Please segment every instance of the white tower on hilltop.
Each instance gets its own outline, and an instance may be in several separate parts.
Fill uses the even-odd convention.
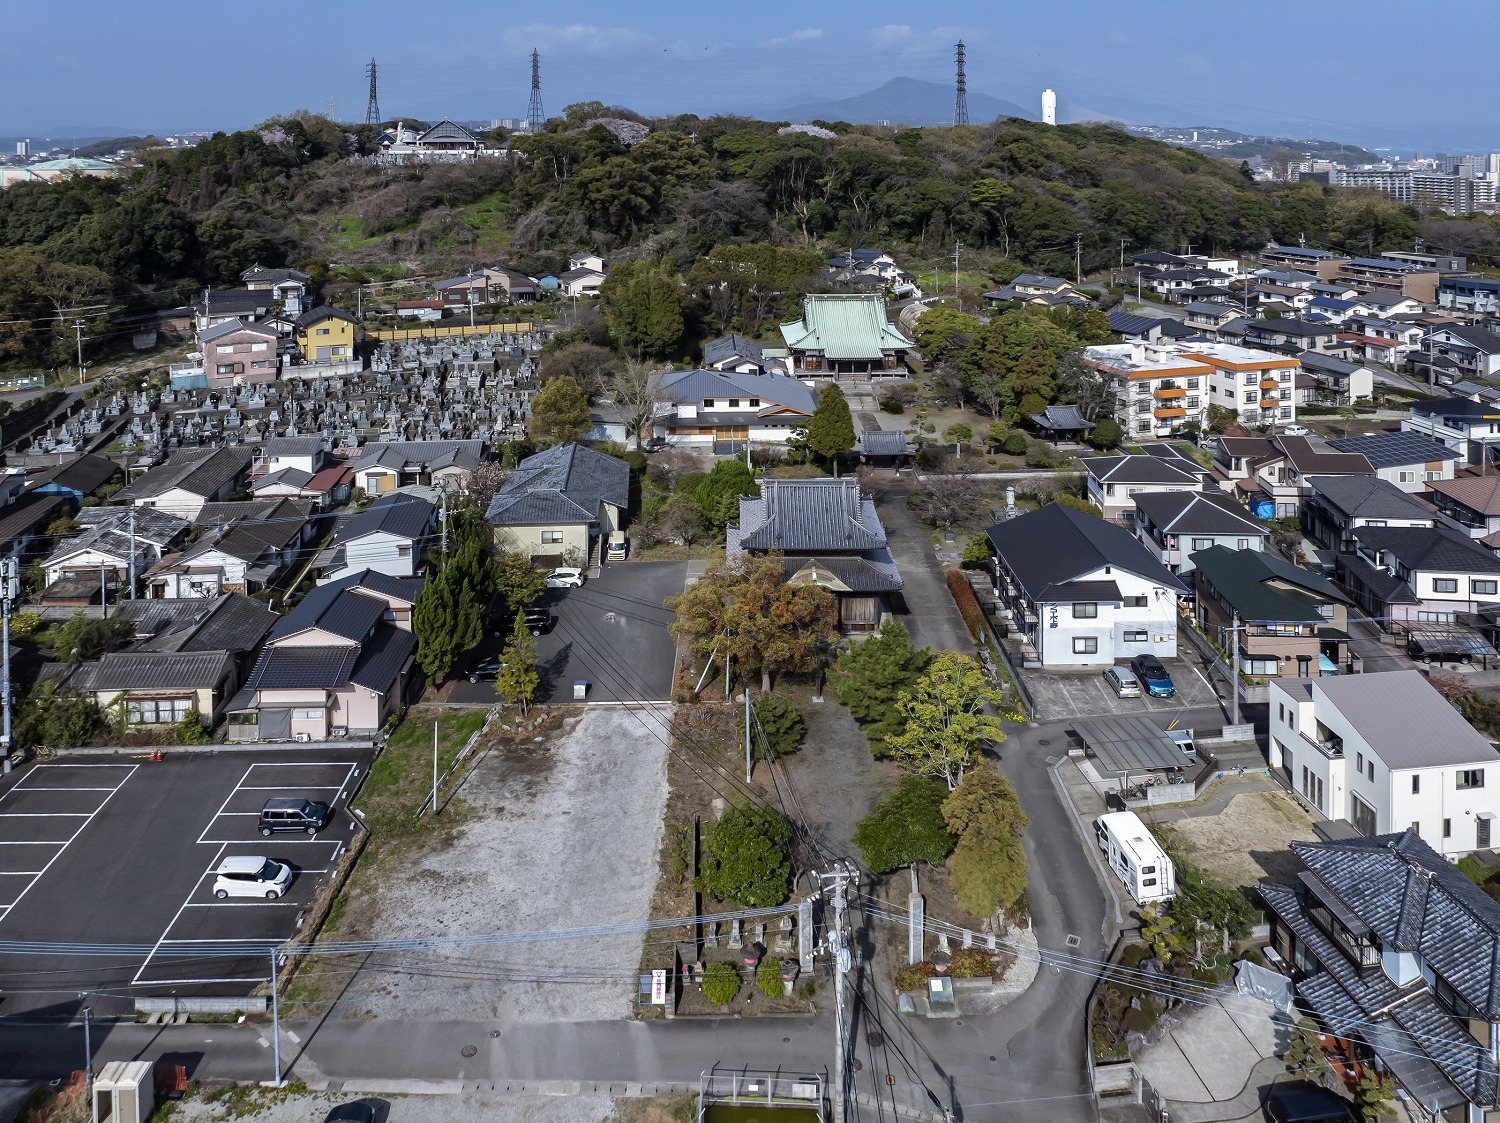
[[[1056,93],[1051,89],[1045,89],[1041,96],[1041,119],[1043,124],[1056,126]]]

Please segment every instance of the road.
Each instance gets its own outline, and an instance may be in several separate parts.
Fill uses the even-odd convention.
[[[899,620],[908,630],[915,646],[973,654],[974,646],[945,582],[944,572],[937,562],[925,528],[907,505],[908,485],[905,479],[887,486],[877,500],[877,511],[887,534],[889,547],[901,573],[904,584],[902,595],[908,612]]]

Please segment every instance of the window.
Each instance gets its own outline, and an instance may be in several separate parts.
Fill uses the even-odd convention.
[[[194,707],[192,698],[176,698],[172,699],[154,699],[132,700],[127,703],[127,716],[130,724],[172,724],[181,721]]]
[[[1432,582],[1434,593],[1457,593],[1457,578],[1434,578]]]
[[[1255,384],[1259,376],[1254,372],[1245,372],[1243,376],[1243,382],[1247,387]]]
[[[750,398],[747,405],[751,408],[759,408],[761,404],[761,400],[758,398]]]
[[[729,398],[727,404],[729,408],[739,408],[741,403],[739,398]]]
[[[1236,550],[1242,552],[1250,549],[1250,539],[1242,538],[1237,540]]]
[[[263,352],[268,350],[269,344],[265,342],[261,342],[257,343],[253,343],[249,349],[253,352]]]
[[[1148,632],[1143,629],[1137,629],[1135,630],[1126,630],[1123,634],[1123,640],[1127,643],[1144,643],[1148,641]]]
[[[1189,396],[1185,399],[1184,404],[1185,408],[1189,410],[1197,410],[1200,406],[1200,400],[1198,396]]]
[[[409,545],[401,545],[397,547],[397,554],[398,558],[410,558],[412,554],[412,547]]]
[[[1243,401],[1246,403],[1254,403],[1257,399],[1257,395],[1256,391],[1250,390],[1243,393]]]
[[[216,354],[232,354],[234,351],[234,345],[216,345]]]
[[[1413,833],[1420,837],[1421,833],[1419,821],[1413,821],[1411,827]]]
[[[1484,769],[1468,769],[1458,771],[1455,775],[1455,787],[1460,790],[1484,788]]]
[[[1420,774],[1413,774],[1411,778],[1411,794],[1420,794]]]
[[[1471,579],[1471,593],[1478,595],[1495,595],[1497,592],[1497,581],[1493,579],[1479,580],[1481,579]]]
[[[1416,482],[1417,474],[1415,471],[1402,470],[1398,472],[1398,482],[1405,483],[1409,483]]]
[[[1154,877],[1146,877],[1142,879],[1142,886],[1144,887],[1156,886],[1158,880]]]
[[[702,408],[709,410],[714,409],[715,399],[710,398],[702,399]]]
[[[1209,549],[1214,544],[1212,538],[1192,538],[1192,549],[1195,551]]]
[[[1098,650],[1098,642],[1097,637],[1074,637],[1072,643],[1072,651],[1076,654],[1096,654]]]
[[[314,331],[317,336],[326,336],[331,334],[331,329],[327,328],[319,328]]]
[[[1260,658],[1246,656],[1241,658],[1241,668],[1244,673],[1252,675],[1273,676],[1279,674],[1279,661],[1276,657]]]
[[[317,720],[323,717],[324,711],[315,709],[313,710],[296,710],[292,711],[292,718],[295,720]]]
[[[1186,389],[1193,390],[1199,389],[1199,379],[1195,377],[1186,379]]]
[[[1362,752],[1356,753],[1356,771],[1360,773],[1364,773],[1364,758]]]
[[[1442,837],[1446,839],[1451,837],[1452,832],[1451,827],[1451,819],[1445,817],[1442,822]]]
[[[1147,596],[1128,596],[1123,598],[1123,605],[1126,607],[1147,607],[1149,602]]]
[[[1455,612],[1418,611],[1418,618],[1419,622],[1435,623],[1451,623],[1455,621]]]
[[[1150,433],[1153,427],[1150,420],[1139,420],[1137,423],[1137,432]]]
[[[1075,602],[1072,606],[1072,616],[1077,619],[1087,619],[1096,618],[1098,614],[1098,607],[1096,603],[1090,602]]]
[[[552,530],[543,530],[541,533],[541,542],[544,544],[560,544],[563,540],[563,532]]]
[[[1444,477],[1442,471],[1426,471],[1424,479],[1429,482],[1443,479]]]
[[[1367,774],[1369,781],[1373,783],[1375,779],[1375,762],[1373,758],[1368,762],[1367,769]]]
[[[235,373],[235,364],[218,364],[216,370],[217,375],[229,375]]]
[[[1285,721],[1286,717],[1286,713],[1284,704],[1278,703],[1278,721]]]
[[[1334,615],[1334,605],[1330,603],[1321,603],[1316,606],[1316,610],[1320,617],[1327,619],[1332,619]]]

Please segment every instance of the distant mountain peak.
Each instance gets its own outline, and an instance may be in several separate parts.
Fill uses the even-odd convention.
[[[885,123],[918,126],[952,125],[955,94],[952,86],[898,75],[877,88],[861,95],[830,101],[805,103],[756,115],[764,117],[782,118],[801,123],[816,119],[868,124]],[[1038,114],[1013,103],[970,88],[967,97],[970,122],[986,123],[997,117],[1008,116],[1036,121]]]

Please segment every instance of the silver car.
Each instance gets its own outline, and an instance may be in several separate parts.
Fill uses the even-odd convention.
[[[1105,680],[1112,691],[1120,698],[1138,698],[1142,696],[1143,690],[1140,682],[1130,668],[1111,666],[1103,672]]]

